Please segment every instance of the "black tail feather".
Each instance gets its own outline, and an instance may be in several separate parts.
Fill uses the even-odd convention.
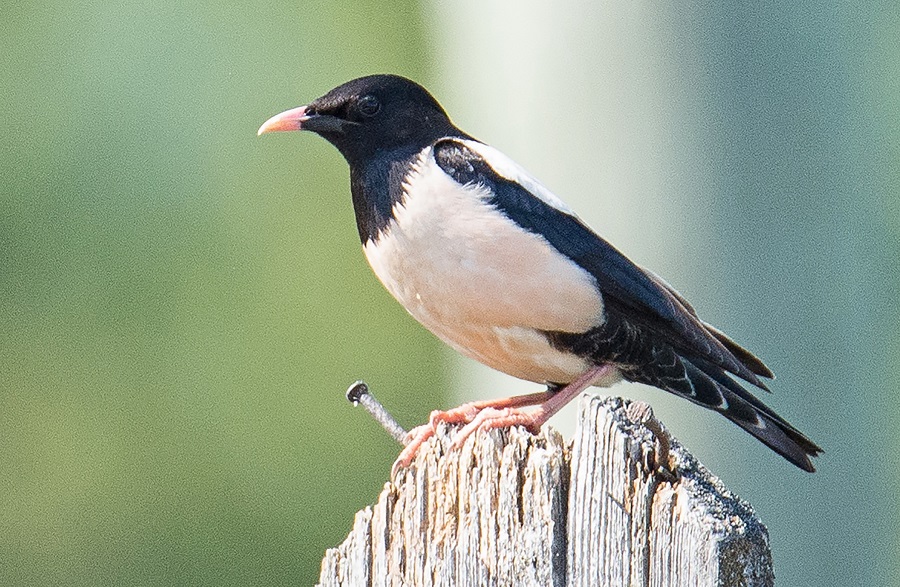
[[[721,368],[709,362],[698,359],[688,359],[674,353],[663,352],[657,355],[658,362],[639,369],[626,369],[622,372],[628,380],[648,384],[670,392],[723,415],[799,468],[812,473],[815,469],[810,457],[819,456],[822,449],[745,389]]]
[[[723,370],[707,362],[700,360],[691,361],[681,358],[689,384],[690,392],[686,394],[684,389],[671,388],[667,390],[683,396],[700,405],[719,412],[789,461],[805,471],[813,472],[815,469],[810,458],[820,455],[822,449],[727,375]]]
[[[756,356],[751,352],[734,341],[721,331],[707,323],[703,322],[703,326],[720,342],[743,364],[752,372],[757,375],[774,380],[774,373]],[[767,391],[769,390],[765,387],[761,387]]]

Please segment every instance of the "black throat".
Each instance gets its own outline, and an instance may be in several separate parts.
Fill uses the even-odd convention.
[[[404,195],[403,182],[424,147],[416,145],[382,152],[362,163],[350,164],[351,192],[359,236],[363,246],[369,241],[374,240],[387,228],[393,219],[393,210],[395,205],[402,202]]]

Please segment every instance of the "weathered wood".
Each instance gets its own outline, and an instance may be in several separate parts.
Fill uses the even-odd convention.
[[[729,492],[650,416],[651,433],[635,405],[618,398],[603,399],[587,396],[581,400],[578,427],[570,449],[552,429],[534,437],[520,429],[475,434],[459,451],[448,451],[454,430],[442,430],[418,455],[414,464],[385,486],[375,506],[358,512],[352,532],[342,545],[325,553],[320,579],[321,587],[376,586],[553,586],[766,587],[774,584],[767,532],[749,505]]]

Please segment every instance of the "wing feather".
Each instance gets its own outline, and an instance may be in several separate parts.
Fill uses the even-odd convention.
[[[447,138],[436,142],[434,149],[435,159],[442,169],[461,184],[477,183],[485,187],[490,195],[490,203],[526,230],[540,235],[561,253],[582,267],[594,277],[603,296],[616,302],[607,306],[628,313],[629,320],[640,324],[671,345],[683,356],[703,359],[757,386],[766,387],[757,375],[768,376],[772,373],[758,359],[700,320],[689,303],[662,280],[639,267],[591,229],[555,196],[508,158],[499,152],[473,140]]]

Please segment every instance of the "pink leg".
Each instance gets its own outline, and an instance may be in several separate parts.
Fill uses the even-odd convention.
[[[506,410],[541,404],[554,394],[548,391],[494,400],[485,400],[467,403],[447,411],[432,411],[428,423],[414,428],[407,433],[405,447],[396,460],[392,468],[392,475],[396,475],[399,468],[409,466],[422,444],[432,437],[440,423],[459,424],[467,424],[472,422],[482,410]]]
[[[483,410],[457,433],[453,443],[454,448],[461,446],[470,435],[479,429],[488,430],[498,428],[505,428],[519,425],[524,427],[534,434],[538,434],[543,424],[577,396],[599,379],[606,375],[613,369],[613,365],[602,365],[591,368],[576,379],[552,395],[533,413],[528,413],[512,408]]]
[[[454,440],[453,447],[461,446],[472,433],[479,429],[490,429],[522,425],[533,433],[537,433],[545,422],[578,395],[613,369],[613,365],[602,365],[591,368],[569,384],[555,392],[548,391],[497,400],[491,400],[468,403],[446,412],[436,411],[432,413],[428,424],[412,429],[407,436],[410,440],[394,464],[392,471],[395,475],[399,468],[408,466],[423,443],[433,436],[439,423],[465,424]],[[518,409],[533,405],[541,405],[533,414],[526,413]]]

